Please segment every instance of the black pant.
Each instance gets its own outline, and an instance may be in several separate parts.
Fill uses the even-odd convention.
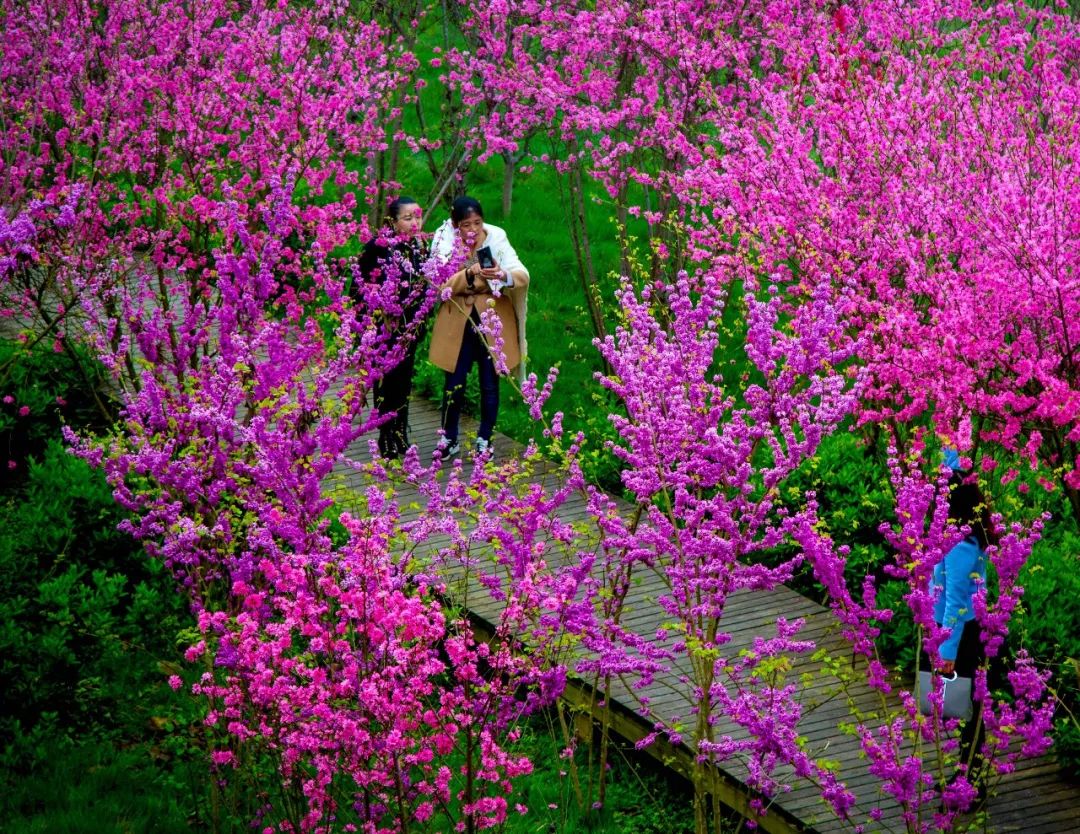
[[[964,724],[961,730],[959,757],[961,763],[967,765],[967,772],[977,779],[982,771],[984,762],[980,749],[983,743],[985,734],[981,718],[982,702],[973,698],[973,709],[971,717]],[[976,619],[972,619],[964,624],[955,662],[955,672],[958,676],[973,678],[973,687],[976,671],[985,663],[985,651],[980,635],[980,627]],[[927,653],[923,652],[920,661],[920,670],[931,670],[931,665]]]
[[[378,445],[381,454],[385,457],[396,457],[405,453],[409,446],[408,433],[408,408],[415,362],[415,342],[407,350],[401,362],[386,373],[384,377],[373,385],[373,395],[375,410],[382,415],[394,414],[392,418],[380,426]]]
[[[475,328],[473,320],[466,325],[456,366],[454,372],[446,372],[442,413],[442,425],[446,439],[452,443],[458,440],[460,417],[465,398],[465,387],[472,365],[477,364],[480,390],[480,419],[477,437],[490,441],[498,415],[499,405],[499,379],[490,350],[483,337]]]

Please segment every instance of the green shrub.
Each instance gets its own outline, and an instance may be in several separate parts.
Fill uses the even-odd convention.
[[[40,457],[48,441],[59,437],[61,425],[65,423],[79,428],[104,426],[106,403],[101,393],[103,376],[102,368],[83,350],[57,352],[40,345],[30,348],[9,340],[0,340],[0,482],[25,479],[30,457]]]
[[[1023,605],[1020,614],[1013,622],[1013,631],[1016,636],[1017,648],[1024,647],[1042,663],[1063,668],[1068,659],[1080,657],[1080,567],[1080,536],[1063,521],[1048,526],[1043,539],[1037,543],[1020,577],[1020,583],[1024,588]],[[1077,692],[1077,682],[1074,675],[1065,674],[1060,684]]]
[[[913,678],[917,667],[916,651],[918,644],[918,634],[910,608],[903,597],[908,591],[907,583],[897,579],[889,579],[879,585],[877,601],[879,607],[891,609],[893,613],[892,619],[882,626],[882,630],[875,643],[883,660]]]
[[[1054,675],[1051,684],[1059,700],[1058,716],[1054,734],[1056,755],[1066,772],[1080,780],[1080,670],[1077,665],[1080,658],[1080,537],[1069,517],[1053,519],[1046,529],[1042,540],[1037,543],[1019,581],[1025,590],[1020,610],[1011,624],[1008,648],[1010,655],[1023,648],[1035,657],[1040,666],[1050,669]]]
[[[140,736],[156,705],[171,694],[156,666],[159,659],[175,656],[174,639],[187,615],[169,576],[116,527],[122,516],[101,473],[67,452],[58,440],[49,442],[40,461],[31,460],[25,484],[0,494],[0,675],[5,682],[0,699],[0,766],[9,777],[39,764],[47,744],[71,744],[90,740],[113,741]]]
[[[1054,739],[1054,750],[1064,773],[1068,778],[1074,781],[1080,781],[1080,719],[1077,715],[1073,714],[1058,718],[1055,724]]]

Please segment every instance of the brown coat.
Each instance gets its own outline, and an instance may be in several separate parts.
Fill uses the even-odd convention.
[[[514,369],[521,361],[517,320],[513,304],[508,296],[514,289],[505,290],[497,300],[490,292],[474,294],[458,293],[455,286],[455,292],[451,299],[442,303],[438,310],[433,328],[430,349],[430,360],[438,367],[451,373],[455,368],[463,340],[465,327],[474,307],[482,313],[492,302],[501,322],[503,346],[507,369]]]
[[[448,282],[451,298],[441,303],[437,312],[432,334],[429,357],[433,364],[447,372],[455,370],[462,344],[466,325],[474,308],[481,313],[492,303],[502,325],[501,335],[507,370],[518,368],[519,379],[523,376],[524,325],[530,276],[501,228],[485,223],[485,244],[490,246],[498,262],[513,278],[514,287],[503,289],[499,298],[486,291],[476,292],[487,285],[480,281],[476,290],[469,288],[464,271],[467,265],[475,263],[475,255],[468,258]],[[445,263],[458,245],[455,231],[448,220],[433,238],[432,255]]]

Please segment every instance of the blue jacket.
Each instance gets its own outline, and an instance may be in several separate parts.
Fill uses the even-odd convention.
[[[955,661],[965,623],[975,618],[973,598],[978,589],[986,584],[986,564],[985,553],[974,536],[970,536],[954,546],[934,568],[931,583],[931,593],[935,594],[934,618],[937,623],[951,631],[950,635],[940,646],[939,653],[942,660]]]

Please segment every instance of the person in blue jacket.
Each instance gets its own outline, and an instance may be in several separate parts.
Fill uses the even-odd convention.
[[[986,548],[988,544],[986,528],[980,515],[986,507],[977,484],[964,482],[963,478],[954,474],[950,481],[949,516],[958,526],[970,526],[970,534],[954,546],[933,569],[932,590],[936,595],[934,615],[936,624],[952,631],[939,647],[936,667],[942,674],[951,675],[954,671],[963,676],[971,676],[984,659],[978,624],[975,619],[974,598],[979,589],[986,584]]]
[[[973,678],[986,659],[973,599],[987,581],[987,550],[992,529],[988,505],[975,480],[960,469],[959,457],[955,450],[946,450],[945,463],[954,471],[949,483],[949,518],[955,525],[969,528],[969,534],[949,550],[933,570],[930,589],[935,598],[934,618],[936,623],[950,632],[938,648],[936,657],[922,656],[922,669],[931,668],[946,676],[956,675]],[[962,728],[959,756],[968,780],[978,787],[980,799],[985,799],[985,783],[982,772],[983,759],[980,753],[983,737],[980,702],[975,700],[971,717]]]

